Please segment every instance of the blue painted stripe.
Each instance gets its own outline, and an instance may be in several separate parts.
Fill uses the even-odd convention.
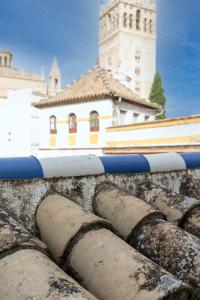
[[[139,173],[150,172],[150,167],[148,162],[144,156],[140,155],[117,155],[115,156],[108,156],[100,157],[101,160],[104,166],[105,172],[106,173]]]
[[[30,156],[31,157],[6,158],[1,158],[0,161],[0,179],[26,179],[43,178],[43,171],[41,166],[38,160],[34,156]]]
[[[186,166],[188,169],[199,168],[200,168],[200,152],[193,152],[189,153],[180,153],[180,154],[184,160],[186,164]]]
[[[62,166],[61,170],[57,163],[56,165],[57,169],[50,167],[51,175],[50,177],[61,176],[84,176],[84,172],[88,175],[98,174],[106,173],[135,173],[158,172],[163,172],[183,169],[174,154],[166,154],[162,155],[158,154],[144,156],[142,155],[121,155],[96,157],[98,162],[100,159],[101,169],[99,164],[95,165],[95,159],[89,169],[88,160],[88,155],[86,158],[87,171],[81,170],[85,167],[83,158],[81,162],[78,156],[70,157],[64,157],[63,161],[69,160],[72,165],[76,166],[76,170],[71,170],[66,163],[66,169]],[[0,179],[25,179],[44,178],[44,173],[42,164],[34,155],[29,157],[9,158],[0,158]],[[183,160],[183,162],[186,166],[187,169],[200,168],[200,152],[195,152],[193,153],[185,153],[179,154]],[[57,158],[51,158],[53,165]],[[167,170],[164,163],[167,158]],[[162,164],[162,158],[164,161]],[[149,169],[151,165],[152,169]]]

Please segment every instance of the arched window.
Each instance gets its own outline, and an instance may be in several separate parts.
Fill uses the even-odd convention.
[[[111,67],[112,65],[112,60],[110,56],[108,58],[108,67]]]
[[[119,25],[119,14],[117,14],[116,19],[116,26],[118,29]]]
[[[136,12],[136,30],[140,30],[140,24],[141,12],[142,11],[138,10]]]
[[[144,32],[147,32],[147,18],[145,18],[144,21]]]
[[[58,79],[56,77],[54,80],[55,90],[57,90],[58,86]]]
[[[139,50],[136,50],[135,55],[135,59],[137,63],[139,62],[141,58],[141,54]]]
[[[124,13],[124,20],[123,24],[124,22],[124,27],[128,26],[127,25],[127,13]]]
[[[107,23],[105,23],[105,35],[107,35]]]
[[[111,30],[112,23],[111,20],[111,14],[108,14],[108,32],[112,31]]]
[[[98,132],[99,130],[99,115],[97,111],[92,111],[90,114],[90,132]]]
[[[75,114],[73,113],[72,112],[69,116],[69,133],[76,133],[77,131],[77,118]]]
[[[140,74],[140,69],[141,68],[137,67],[135,69],[135,73],[138,77]]]
[[[130,22],[129,26],[130,24],[130,29],[132,29],[133,25],[133,16],[134,15],[130,14]]]
[[[56,116],[52,115],[49,119],[50,123],[50,134],[56,134],[57,132],[56,120]]]
[[[153,23],[151,19],[149,22],[149,32],[152,33],[153,29]]]
[[[113,16],[112,27],[114,30],[116,27],[116,18],[117,17]]]
[[[8,63],[6,55],[4,58],[4,66],[7,66],[7,61]]]
[[[12,58],[10,56],[9,61],[9,67],[11,67],[12,62]]]
[[[104,24],[103,27],[103,34],[106,35],[106,24]]]

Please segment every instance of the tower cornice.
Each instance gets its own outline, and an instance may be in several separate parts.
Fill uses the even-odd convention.
[[[137,8],[146,9],[150,11],[155,12],[156,10],[156,0],[147,1],[143,0],[112,0],[106,5],[102,5],[100,11],[100,18],[104,16],[106,14],[110,12],[116,6],[120,4],[123,4],[133,6]]]

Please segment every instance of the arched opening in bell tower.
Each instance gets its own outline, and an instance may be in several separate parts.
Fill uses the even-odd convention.
[[[13,57],[12,53],[6,50],[1,50],[0,53],[0,66],[3,67],[12,67],[12,57]]]
[[[140,30],[140,26],[141,12],[142,11],[138,10],[136,12],[136,30]]]
[[[7,57],[8,56],[4,57],[4,66],[6,66],[7,68],[8,64],[8,60]]]

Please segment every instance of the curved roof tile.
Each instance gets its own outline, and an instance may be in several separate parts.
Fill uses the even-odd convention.
[[[159,110],[159,106],[155,104],[146,101],[136,94],[130,89],[125,86],[118,80],[114,78],[111,72],[97,66],[90,70],[84,75],[70,86],[68,86],[65,90],[58,94],[54,97],[50,97],[42,100],[38,103],[32,104],[36,107],[41,108],[60,105],[65,104],[78,103],[96,100],[97,98],[102,99],[106,97],[110,97],[114,98],[120,97],[127,101],[129,101],[138,105],[146,107],[155,110]]]

